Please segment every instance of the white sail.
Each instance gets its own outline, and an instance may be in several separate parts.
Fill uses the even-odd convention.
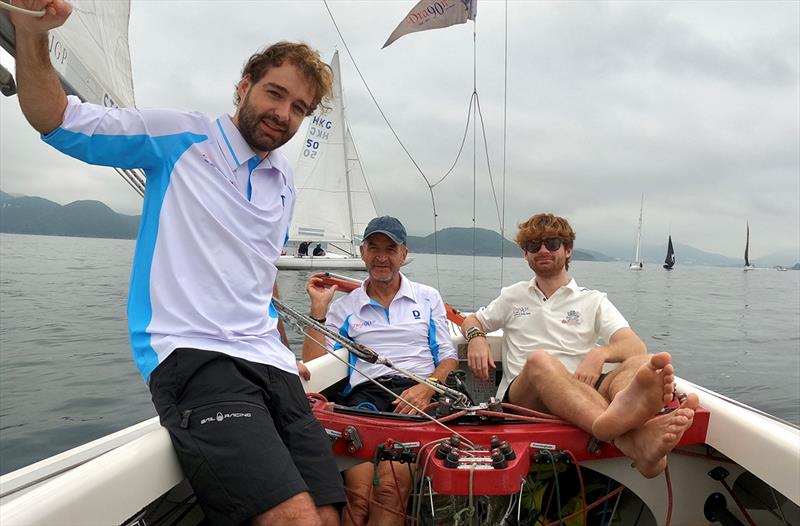
[[[51,61],[61,77],[67,91],[87,101],[106,106],[135,106],[128,39],[128,30],[130,3],[126,0],[73,0],[73,13],[64,25],[49,32],[49,49]],[[11,55],[15,56],[15,31],[9,20],[4,16],[0,16],[0,43]]]
[[[334,77],[333,99],[327,112],[319,108],[311,117],[295,171],[295,177],[298,194],[294,218],[290,233],[290,241],[330,242],[339,246],[359,244],[353,237],[362,231],[369,220],[377,215],[372,197],[351,135],[345,120],[338,52],[334,55],[331,65]]]
[[[643,206],[643,194],[640,205],[640,211],[637,231],[634,250],[634,256],[632,261],[629,267],[630,270],[641,270],[643,267],[641,255],[641,238],[642,228]]]

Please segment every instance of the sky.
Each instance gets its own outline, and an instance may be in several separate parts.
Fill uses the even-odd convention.
[[[577,246],[611,253],[610,247],[633,247],[640,202],[644,195],[643,243],[665,245],[667,239],[731,257],[742,257],[747,221],[751,230],[750,257],[784,251],[800,262],[800,1],[616,2],[479,1],[476,22],[411,34],[381,50],[386,38],[414,5],[414,0],[359,1],[331,0],[327,3],[344,40],[340,38],[322,0],[275,1],[132,0],[129,37],[137,106],[201,111],[212,117],[233,112],[231,97],[245,59],[261,47],[279,40],[302,40],[317,48],[326,60],[340,49],[346,114],[380,212],[398,216],[412,234],[425,235],[433,231],[431,199],[423,179],[388,128],[354,68],[354,60],[400,139],[431,182],[440,179],[456,160],[466,126],[471,93],[477,89],[488,149],[479,125],[471,128],[454,171],[435,189],[438,227],[467,226],[501,229],[493,193],[504,205],[506,236],[512,239],[516,223],[540,211],[567,216],[577,233]],[[139,214],[142,201],[113,170],[90,167],[50,150],[25,123],[14,98],[0,98],[0,189],[6,192],[41,196],[63,204],[80,199],[99,199],[120,213]],[[297,159],[305,125],[284,149],[291,160]],[[487,149],[494,190],[487,172]]]

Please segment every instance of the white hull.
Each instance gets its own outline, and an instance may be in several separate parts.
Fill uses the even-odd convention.
[[[301,257],[288,255],[280,256],[276,265],[279,270],[324,270],[328,269],[351,270],[367,270],[363,261],[360,257],[353,257],[331,254],[323,256],[307,256]],[[402,266],[404,266],[413,261],[414,257],[408,257]]]
[[[167,433],[155,418],[7,475],[0,477],[0,523],[5,526],[66,524],[101,525],[126,523],[168,491],[184,481]],[[790,524],[800,522],[800,429],[686,381],[678,379],[679,390],[697,393],[702,407],[711,412],[705,442],[715,453],[715,458],[707,456],[707,446],[690,446],[669,456],[669,468],[673,495],[672,524],[706,524],[702,509],[711,494],[720,493],[727,499],[729,510],[741,520],[745,520],[719,482],[706,474],[719,465],[731,473],[727,480],[732,487],[736,478],[747,471],[787,498],[781,509]],[[623,457],[585,462],[581,465],[604,474],[627,486],[649,509],[658,525],[664,523],[669,508],[664,476],[646,480]],[[305,383],[306,392],[319,392],[346,376],[346,366],[329,355],[308,363],[313,380]],[[764,509],[747,509],[757,524],[781,524],[774,514]],[[192,519],[200,512],[195,508],[181,524],[197,524]],[[493,349],[499,360],[499,337],[492,337]],[[454,341],[463,346],[465,340],[453,330]],[[173,491],[191,492],[184,484]],[[724,454],[730,461],[721,460]]]

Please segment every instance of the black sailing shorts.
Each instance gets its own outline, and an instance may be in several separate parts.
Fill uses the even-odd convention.
[[[345,496],[340,475],[332,454],[329,438],[312,413],[298,376],[273,367],[236,358],[217,352],[185,348],[176,350],[152,372],[149,383],[152,399],[163,426],[168,430],[181,465],[210,524],[237,525],[269,510],[294,495],[308,490],[317,506],[345,503]]]

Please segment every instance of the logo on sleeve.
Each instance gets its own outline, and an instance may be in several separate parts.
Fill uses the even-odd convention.
[[[582,322],[581,314],[577,311],[571,310],[567,313],[565,318],[561,320],[561,323],[567,325],[580,325]]]

